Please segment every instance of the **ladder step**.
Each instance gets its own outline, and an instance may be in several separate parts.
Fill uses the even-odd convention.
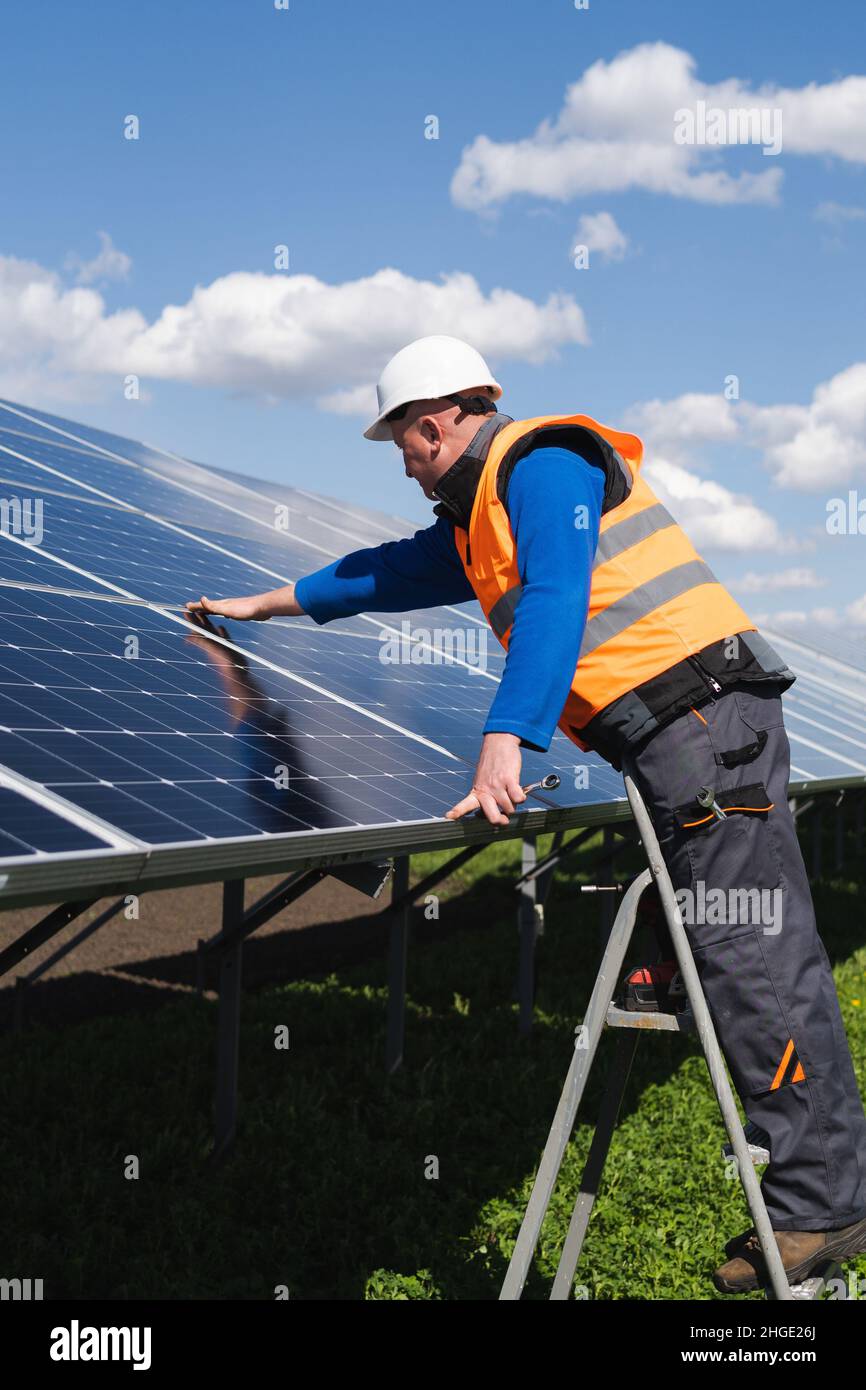
[[[748,1120],[744,1128],[744,1134],[753,1164],[768,1164],[770,1160],[769,1137],[765,1131]],[[732,1143],[728,1142],[722,1145],[722,1157],[726,1160],[734,1156]]]
[[[789,1285],[793,1299],[803,1301],[818,1300],[826,1287],[832,1281],[836,1282],[836,1297],[842,1299],[847,1299],[848,1295],[847,1284],[840,1266],[836,1261],[831,1259],[801,1283]]]
[[[694,1019],[690,1008],[675,1014],[647,1011],[635,1011],[622,1009],[612,1004],[607,1008],[606,1023],[609,1027],[689,1033],[694,1031]]]

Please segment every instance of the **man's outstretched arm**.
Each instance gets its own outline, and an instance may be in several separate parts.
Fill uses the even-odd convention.
[[[205,597],[187,604],[187,614],[195,622],[199,613],[239,620],[266,620],[271,617],[309,615],[318,625],[363,612],[401,612],[463,602],[475,598],[454,544],[453,527],[441,518],[433,526],[418,531],[411,537],[352,552],[293,584],[249,597],[214,600]]]

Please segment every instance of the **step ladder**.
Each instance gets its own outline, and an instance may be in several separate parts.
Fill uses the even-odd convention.
[[[737,1161],[737,1170],[760,1242],[770,1282],[765,1297],[781,1300],[817,1299],[830,1279],[842,1278],[837,1263],[829,1261],[801,1284],[789,1285],[762,1196],[754,1165],[769,1162],[767,1136],[750,1124],[744,1130],[671,883],[647,809],[631,777],[624,776],[625,788],[648,863],[622,896],[582,1025],[577,1028],[573,1055],[500,1295],[500,1301],[520,1299],[604,1027],[620,1030],[599,1115],[550,1296],[551,1300],[567,1301],[640,1035],[652,1031],[696,1032],[699,1037],[729,1141],[722,1149],[722,1158]],[[641,895],[654,881],[658,888],[688,999],[687,1007],[679,1013],[632,1012],[619,1008],[611,1002],[622,975]]]

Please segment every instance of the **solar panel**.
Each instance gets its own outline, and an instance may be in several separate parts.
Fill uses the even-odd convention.
[[[0,529],[0,772],[0,788],[15,802],[0,853],[7,896],[120,882],[120,872],[154,887],[242,869],[247,872],[450,844],[501,833],[481,819],[456,825],[441,817],[466,792],[504,657],[475,604],[410,613],[362,615],[319,627],[307,619],[224,624],[229,639],[217,642],[190,628],[179,612],[187,598],[255,592],[291,581],[354,548],[411,533],[410,524],[296,489],[203,467],[150,446],[0,401],[0,495],[21,508],[21,526]],[[866,775],[865,704],[853,668],[830,672],[809,650],[788,656],[802,676],[786,699],[795,778],[804,786],[843,785]],[[620,774],[557,734],[547,755],[524,753],[525,781],[558,770],[563,784],[555,797],[539,796],[508,832],[558,828],[628,815]],[[436,631],[463,626],[486,644],[484,666],[441,646]],[[407,632],[417,661],[388,663],[384,645]]]
[[[47,805],[27,798],[13,788],[0,781],[0,859],[49,854],[79,853],[105,848],[105,843],[90,831],[58,814]]]
[[[783,633],[764,628],[765,633],[796,672],[798,679],[784,697],[785,721],[791,747],[792,788],[810,789],[817,783],[829,786],[856,785],[866,774],[866,692],[862,672],[852,665],[829,656]]]

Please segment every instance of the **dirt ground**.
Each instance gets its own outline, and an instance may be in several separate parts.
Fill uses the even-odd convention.
[[[174,993],[188,993],[196,990],[197,940],[211,938],[220,930],[222,885],[210,884],[141,896],[138,920],[127,920],[121,912],[26,988],[16,984],[68,942],[112,903],[107,898],[82,914],[0,980],[0,1028],[4,1033],[15,1025],[16,1011],[21,1022],[60,1026],[92,1016],[160,1007]],[[386,886],[377,901],[332,878],[325,878],[255,933],[243,946],[243,976],[246,989],[277,980],[302,977],[371,956],[382,956],[387,948],[388,923],[383,912],[390,900],[391,886]],[[0,949],[5,948],[51,911],[50,905],[0,913]],[[247,884],[246,903],[248,907],[281,881],[281,877],[259,878]],[[209,991],[215,985],[215,968],[208,966],[204,984]]]

